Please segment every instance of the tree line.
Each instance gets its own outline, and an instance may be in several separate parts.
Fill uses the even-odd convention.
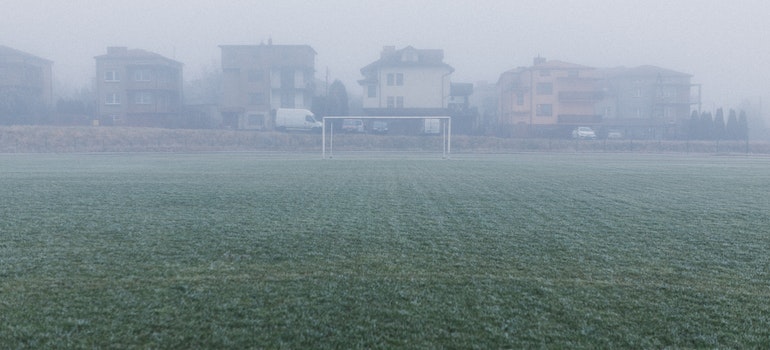
[[[690,139],[695,140],[745,140],[748,136],[748,124],[746,112],[742,111],[738,114],[735,110],[730,109],[727,120],[725,120],[723,109],[719,108],[713,116],[711,112],[704,112],[692,111],[688,126],[688,134]]]

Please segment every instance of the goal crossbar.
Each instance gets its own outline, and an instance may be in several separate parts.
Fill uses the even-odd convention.
[[[445,127],[440,129],[443,139],[443,157],[448,157],[451,151],[451,116],[327,116],[322,118],[322,159],[326,159],[326,128],[327,119],[331,120],[338,119],[437,119],[446,121]],[[333,147],[333,130],[331,130],[330,147]]]

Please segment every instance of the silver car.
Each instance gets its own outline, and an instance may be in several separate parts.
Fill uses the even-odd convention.
[[[596,134],[592,128],[588,127],[578,127],[572,131],[572,137],[576,139],[596,139]]]

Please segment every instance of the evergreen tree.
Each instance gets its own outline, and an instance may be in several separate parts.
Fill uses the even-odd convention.
[[[700,127],[700,119],[698,111],[694,110],[693,109],[690,119],[688,127],[688,131],[689,139],[696,140],[701,138]]]
[[[710,112],[704,112],[701,114],[700,127],[700,139],[704,140],[708,140],[712,139],[713,135],[712,131],[713,127],[713,118]]]
[[[718,108],[713,123],[713,138],[717,140],[721,140],[725,139],[725,123],[724,116],[722,108]]]
[[[726,127],[725,133],[726,139],[735,140],[740,139],[740,133],[737,116],[735,110],[731,109],[729,115],[727,122]]]
[[[327,106],[329,115],[348,116],[348,95],[345,87],[343,83],[339,80],[335,80],[329,87],[328,106]]]
[[[745,112],[746,111],[741,110],[741,111],[738,118],[738,122],[739,138],[743,140],[748,140],[748,125],[747,116]]]
[[[345,87],[341,81],[336,80],[328,87],[328,96],[314,96],[312,111],[315,114],[317,119],[327,116],[348,116],[348,95]]]

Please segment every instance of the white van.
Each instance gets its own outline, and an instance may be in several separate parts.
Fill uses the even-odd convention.
[[[291,130],[300,131],[309,131],[320,132],[322,128],[322,123],[316,120],[314,115],[311,111],[304,109],[297,109],[281,108],[276,111],[275,128],[281,131],[287,131]]]

